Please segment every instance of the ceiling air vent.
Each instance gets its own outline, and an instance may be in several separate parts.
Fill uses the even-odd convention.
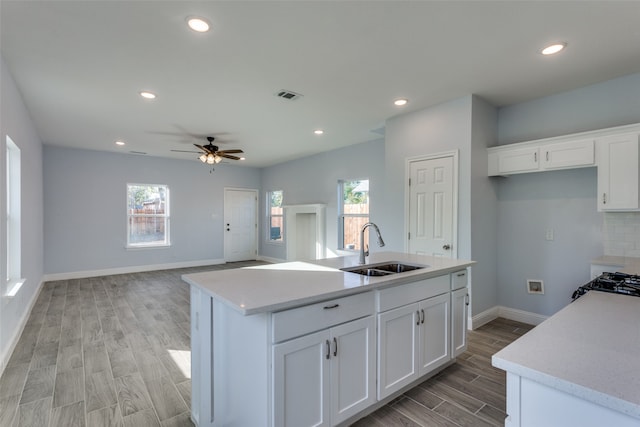
[[[283,99],[288,100],[294,100],[302,97],[303,95],[296,93],[292,91],[282,89],[282,90],[278,91],[276,95],[277,96]]]

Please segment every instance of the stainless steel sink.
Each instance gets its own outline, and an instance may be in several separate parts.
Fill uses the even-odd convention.
[[[380,263],[344,268],[340,269],[343,271],[354,273],[367,276],[383,276],[407,272],[429,267],[425,265],[417,265],[398,262],[386,262],[384,263]]]

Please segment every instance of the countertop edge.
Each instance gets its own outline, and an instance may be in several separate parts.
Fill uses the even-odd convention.
[[[463,260],[451,259],[453,265],[434,268],[424,271],[417,270],[397,275],[393,275],[379,278],[374,282],[364,286],[349,288],[338,289],[324,293],[307,296],[252,308],[244,308],[212,289],[192,279],[190,274],[181,275],[182,280],[189,284],[197,287],[208,295],[219,300],[232,309],[245,316],[263,313],[275,312],[321,302],[328,300],[386,288],[440,276],[464,269],[477,263],[471,260]],[[327,259],[307,262],[321,265],[326,264]],[[333,268],[337,273],[341,268]],[[345,274],[356,274],[354,273],[341,272]]]
[[[576,397],[581,398],[597,405],[605,407],[630,416],[636,418],[640,418],[640,405],[635,404],[620,398],[582,386],[573,382],[556,377],[508,360],[500,357],[498,352],[492,356],[492,366],[528,379],[538,383],[561,391]]]

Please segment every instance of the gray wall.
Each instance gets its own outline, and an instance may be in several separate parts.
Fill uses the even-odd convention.
[[[602,238],[603,216],[596,211],[596,168],[519,175],[506,178],[494,178],[498,187],[498,292],[500,305],[546,315],[550,315],[568,303],[570,294],[576,287],[589,279],[589,261],[604,254]],[[634,74],[576,90],[502,108],[498,114],[500,144],[640,122],[640,74]],[[526,279],[541,279],[545,281],[545,295],[531,295],[526,292]],[[544,238],[547,227],[555,230],[555,240],[547,242]],[[607,215],[625,215],[612,213]]]
[[[498,261],[497,252],[497,186],[494,180],[488,177],[487,147],[495,144],[497,137],[497,110],[482,99],[474,96],[472,100],[471,136],[470,187],[470,206],[471,258],[478,263],[472,267],[472,298],[471,309],[472,315],[476,315],[496,305],[498,300],[497,273],[496,275]]]
[[[495,185],[487,176],[487,160],[486,147],[493,145],[497,138],[497,114],[496,109],[477,96],[467,96],[429,108],[389,119],[386,124],[385,166],[387,175],[382,224],[386,230],[393,231],[387,241],[395,250],[404,251],[404,207],[406,168],[407,158],[449,151],[459,149],[458,228],[458,257],[478,261],[472,270],[472,315],[494,307],[497,303],[496,252],[496,194]]]
[[[46,146],[44,151],[45,261],[45,273],[50,274],[101,270],[115,268],[223,259],[223,193],[225,187],[260,189],[259,169],[223,164],[217,165],[213,173],[209,173],[209,168],[199,162]],[[141,249],[126,250],[126,183],[161,184],[168,185],[170,192],[170,224],[171,246],[167,248]]]
[[[0,222],[0,235],[4,236],[6,228],[5,208],[6,194],[6,136],[8,135],[19,148],[21,152],[21,272],[26,281],[15,297],[5,297],[4,284],[1,290],[0,313],[0,372],[4,366],[10,347],[20,331],[20,326],[27,316],[31,303],[35,298],[43,277],[43,203],[42,144],[12,77],[4,61],[0,55],[0,166],[0,205],[3,213]],[[0,246],[0,277],[6,277],[6,239],[2,237]]]
[[[283,190],[284,205],[326,203],[326,230],[327,256],[338,255],[337,247],[338,237],[337,222],[338,180],[370,179],[370,186],[371,220],[375,222],[384,206],[382,199],[385,178],[384,163],[384,139],[353,145],[345,148],[319,154],[262,169],[261,178],[262,183],[261,204],[261,230],[266,230],[266,191]],[[260,254],[269,258],[283,260],[287,257],[284,244],[266,242],[265,232],[260,235]],[[391,232],[380,228],[385,241]],[[371,252],[379,250],[376,245],[371,245]]]
[[[390,249],[400,251],[404,250],[404,212],[406,177],[405,167],[407,158],[434,154],[459,149],[459,155],[458,258],[470,259],[471,254],[470,237],[470,163],[471,113],[472,97],[468,96],[425,109],[392,118],[386,121],[385,167],[386,171],[386,181],[384,202],[380,222],[385,232],[385,240]]]

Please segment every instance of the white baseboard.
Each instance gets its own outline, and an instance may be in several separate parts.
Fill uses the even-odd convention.
[[[478,328],[491,321],[499,317],[499,306],[495,306],[476,315],[477,316],[470,317],[469,325],[469,329],[473,330]]]
[[[470,318],[469,329],[476,329],[493,320],[499,317],[524,323],[532,325],[538,325],[549,317],[539,314],[501,306],[495,306]]]
[[[500,306],[499,309],[499,317],[500,317],[532,325],[538,325],[548,318],[548,316],[541,315],[539,314],[516,309]]]
[[[286,260],[282,259],[275,258],[271,257],[262,256],[258,256],[258,260],[273,263],[279,263],[286,262]]]
[[[41,280],[36,291],[32,297],[27,308],[23,313],[16,329],[12,331],[13,335],[9,341],[10,345],[3,351],[0,348],[0,377],[2,376],[10,358],[14,351],[30,316],[32,310],[42,290],[45,281]],[[2,301],[0,303],[4,304],[6,302]]]
[[[203,260],[182,262],[148,265],[122,267],[97,270],[91,270],[63,273],[59,273],[45,274],[44,281],[66,280],[73,279],[132,273],[153,271],[170,269],[194,267],[223,264],[225,263],[225,259],[211,259],[207,260]]]

